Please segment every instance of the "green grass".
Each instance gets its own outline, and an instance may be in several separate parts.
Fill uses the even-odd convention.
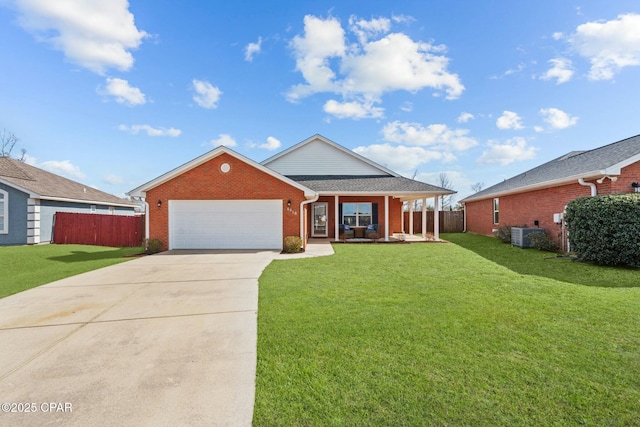
[[[571,283],[589,286],[614,287],[640,287],[640,269],[602,266],[576,261],[572,258],[534,249],[522,249],[502,242],[497,238],[465,233],[441,234],[442,238],[472,251],[487,259],[503,266],[519,274],[540,276]]]
[[[129,260],[126,256],[142,253],[142,248],[117,248],[81,245],[51,245],[22,246],[0,247],[0,298],[13,294],[60,279]]]
[[[334,245],[335,256],[272,262],[260,277],[257,380],[254,425],[259,426],[477,425],[482,426],[555,425],[639,425],[640,399],[640,288],[618,288],[577,285],[528,272],[514,271],[454,244],[412,244],[408,245]],[[522,251],[529,256],[538,257],[536,252]],[[592,268],[582,263],[571,268]]]

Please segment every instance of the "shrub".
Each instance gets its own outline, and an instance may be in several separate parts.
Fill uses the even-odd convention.
[[[284,252],[289,253],[296,253],[300,252],[302,244],[302,239],[298,236],[287,236],[284,240]]]
[[[504,243],[511,243],[511,228],[514,227],[521,227],[525,228],[527,227],[526,223],[525,225],[500,225],[494,233],[494,235]]]
[[[638,237],[640,233],[640,194],[627,194],[625,195],[607,195],[575,199],[569,203],[566,209],[565,219],[569,232],[571,248],[580,260],[606,265],[620,265],[636,267],[640,267],[640,241]]]
[[[148,239],[146,253],[149,254],[154,254],[160,252],[161,248],[163,247],[163,243],[162,240],[155,238],[150,238],[152,239]]]
[[[532,233],[528,236],[531,242],[531,245],[533,248],[545,251],[556,252],[559,250],[559,244],[546,234],[547,233],[540,232]]]

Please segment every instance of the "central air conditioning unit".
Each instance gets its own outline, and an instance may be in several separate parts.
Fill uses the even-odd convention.
[[[544,233],[545,230],[542,228],[533,228],[511,227],[511,246],[517,246],[521,248],[528,248],[532,247],[530,238],[531,234],[538,233]]]

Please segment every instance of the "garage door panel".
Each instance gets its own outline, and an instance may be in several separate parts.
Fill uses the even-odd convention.
[[[183,201],[169,200],[170,249],[282,249],[282,200],[229,200]]]

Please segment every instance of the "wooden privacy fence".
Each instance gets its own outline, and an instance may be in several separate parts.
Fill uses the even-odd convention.
[[[53,243],[60,244],[81,244],[118,247],[133,247],[142,245],[144,234],[144,216],[131,216],[56,212],[54,219],[54,226]]]
[[[464,211],[439,211],[439,231],[442,233],[463,232],[464,228]],[[414,233],[418,234],[422,233],[422,211],[417,211],[413,213]],[[434,211],[427,211],[427,233],[433,233],[434,229]],[[408,233],[409,231],[409,212],[404,212],[404,231]]]

